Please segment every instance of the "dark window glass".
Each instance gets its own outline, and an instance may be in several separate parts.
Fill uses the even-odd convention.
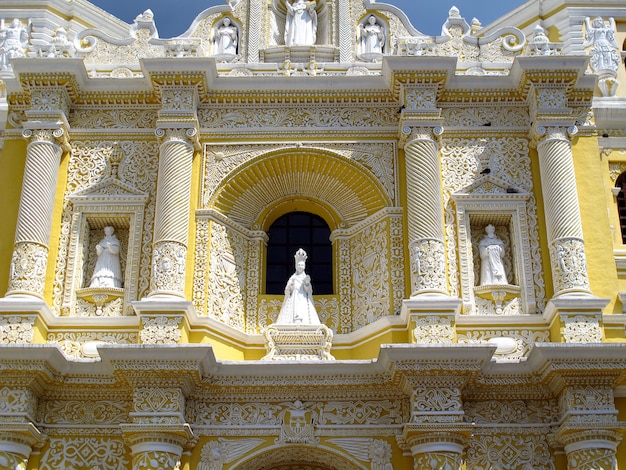
[[[306,272],[310,275],[314,294],[333,294],[332,269],[332,247],[330,241],[330,229],[323,218],[313,214],[304,212],[292,212],[278,218],[269,229],[268,233],[269,239],[267,249],[266,294],[283,294],[285,286],[289,278],[295,271],[294,255],[299,248],[304,249],[308,256],[306,266]]]
[[[626,193],[625,195],[626,187],[626,173],[622,173],[618,178],[616,182],[615,186],[622,189],[617,196],[617,204],[620,226],[622,239],[622,243],[626,245]]]

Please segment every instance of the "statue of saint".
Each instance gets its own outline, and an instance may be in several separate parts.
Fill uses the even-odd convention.
[[[300,248],[294,256],[295,260],[296,272],[290,277],[285,288],[285,296],[276,324],[296,324],[317,325],[321,324],[314,305],[312,295],[312,288],[310,276],[305,273],[305,268],[307,256],[306,252]]]
[[[222,54],[235,55],[237,54],[238,38],[238,31],[236,26],[232,25],[232,21],[229,17],[225,17],[223,20],[221,25],[217,28],[214,40],[216,47],[216,54]]]
[[[122,288],[122,278],[120,262],[120,241],[114,233],[115,229],[111,226],[104,227],[105,236],[96,246],[97,259],[90,285],[91,288]]]
[[[501,239],[495,233],[495,228],[491,223],[485,227],[486,234],[479,243],[479,252],[481,260],[481,268],[480,285],[497,285],[508,284],[505,270],[502,259],[504,252],[504,245]]]
[[[610,24],[607,26],[601,17],[595,17],[592,22],[588,16],[585,20],[586,24],[586,38],[583,47],[593,46],[591,53],[590,65],[595,72],[604,71],[617,71],[621,62],[617,51],[618,45],[615,39],[615,20],[610,17]]]
[[[0,21],[0,69],[8,69],[10,59],[15,58],[24,57],[28,43],[29,35],[27,30],[19,19],[16,18],[12,20],[9,26],[5,27],[4,21]]]
[[[360,38],[361,54],[382,54],[385,41],[385,33],[383,27],[377,23],[377,19],[374,15],[370,15],[367,21],[367,24],[359,24],[360,34]]]
[[[287,9],[287,15],[285,27],[285,45],[289,46],[294,45],[315,45],[317,36],[317,14],[315,9],[316,5],[316,1],[295,0],[290,5],[289,0],[285,0]]]

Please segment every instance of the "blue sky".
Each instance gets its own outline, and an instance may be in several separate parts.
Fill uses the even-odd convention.
[[[381,0],[377,3],[389,3],[397,6],[405,12],[415,28],[427,35],[438,35],[451,7],[456,5],[460,10],[462,15],[469,23],[474,16],[479,19],[484,26],[525,2],[524,0]],[[196,15],[208,7],[216,5],[224,5],[227,0],[90,0],[96,5],[130,24],[137,15],[149,8],[154,12],[156,24],[160,37],[165,38],[178,36],[188,29]]]

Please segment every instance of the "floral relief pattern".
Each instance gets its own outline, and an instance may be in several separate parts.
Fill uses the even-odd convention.
[[[31,343],[34,336],[33,324],[34,325],[36,318],[35,316],[24,316],[12,315],[10,316],[0,315],[0,344],[12,344]]]
[[[52,437],[49,442],[47,450],[41,455],[39,470],[56,470],[62,468],[81,470],[93,469],[110,470],[127,470],[130,462],[126,459],[127,449],[122,439],[90,437],[58,438]],[[163,467],[151,467],[155,468],[165,468]]]

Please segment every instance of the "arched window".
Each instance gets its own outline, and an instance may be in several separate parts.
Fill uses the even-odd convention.
[[[310,275],[314,294],[333,294],[332,265],[332,247],[329,239],[331,231],[327,223],[320,217],[314,214],[306,212],[291,212],[280,217],[272,224],[268,231],[269,240],[267,245],[266,294],[283,294],[287,280],[295,272],[294,255],[299,248],[303,248],[308,254],[306,272]]]
[[[621,189],[616,198],[617,202],[617,207],[622,239],[622,243],[626,245],[626,196],[625,192],[626,188],[626,172],[619,175],[614,186]]]

